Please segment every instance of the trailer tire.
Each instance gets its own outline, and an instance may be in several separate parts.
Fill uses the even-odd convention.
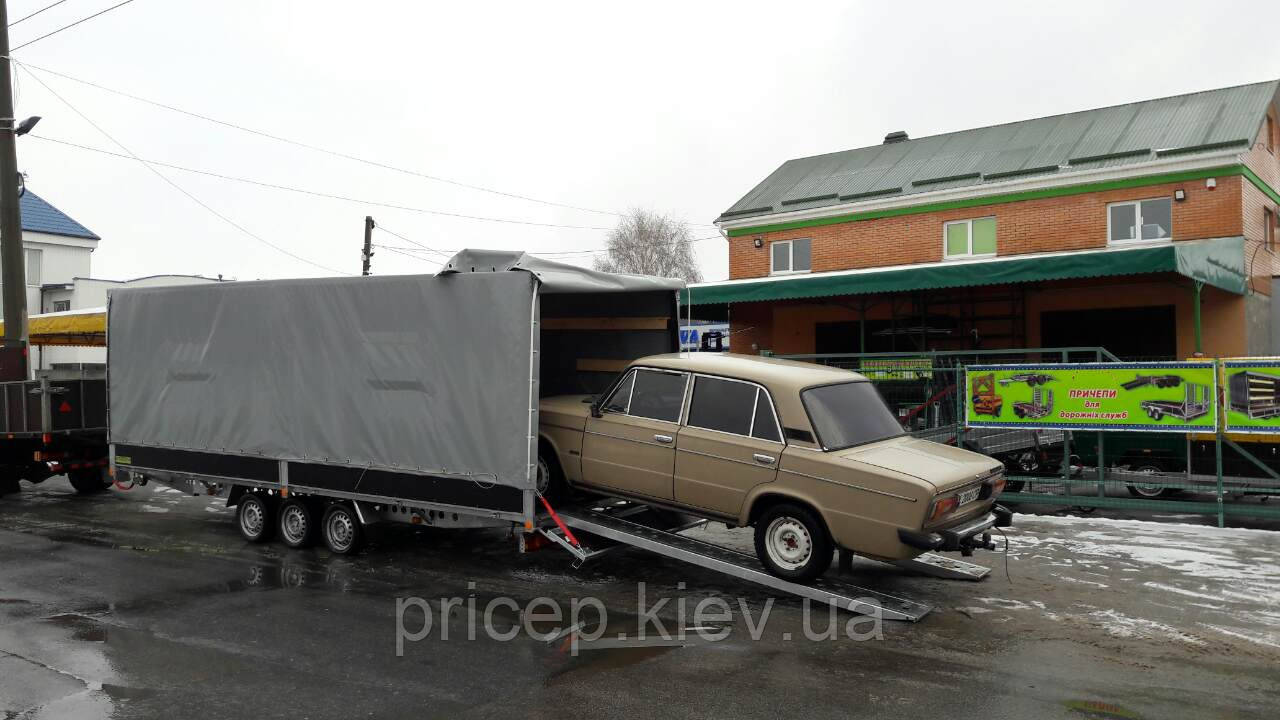
[[[326,547],[335,554],[342,555],[354,554],[362,547],[364,540],[364,531],[359,517],[352,506],[346,503],[335,503],[328,508],[324,515],[321,526],[321,536]]]
[[[272,504],[268,497],[259,493],[245,493],[239,499],[236,512],[237,522],[240,533],[245,540],[251,543],[262,543],[267,541],[273,536],[276,529],[275,515],[272,511]]]
[[[799,505],[785,502],[768,507],[755,522],[755,547],[758,558],[771,574],[792,582],[807,583],[822,575],[829,567],[833,558],[833,546],[824,523],[810,510]]]
[[[88,469],[70,471],[67,476],[70,483],[78,494],[91,494],[100,492],[111,486],[111,481],[106,472],[106,468],[92,468]]]
[[[291,498],[281,504],[278,515],[279,536],[282,542],[290,548],[299,549],[314,545],[318,536],[318,524],[316,520],[316,514],[311,504],[301,499]]]

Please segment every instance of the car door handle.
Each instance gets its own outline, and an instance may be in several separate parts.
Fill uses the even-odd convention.
[[[659,434],[655,434],[653,438],[656,442],[664,444],[671,444],[673,440],[672,436],[668,435]]]
[[[758,463],[766,465],[773,465],[776,461],[775,457],[764,454],[757,453],[753,455],[754,460]]]

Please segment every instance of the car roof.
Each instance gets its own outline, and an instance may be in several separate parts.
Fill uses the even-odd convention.
[[[725,376],[760,383],[774,391],[787,389],[795,391],[812,386],[842,382],[865,381],[866,377],[853,371],[810,363],[758,356],[717,352],[687,352],[649,356],[638,359],[632,364]]]

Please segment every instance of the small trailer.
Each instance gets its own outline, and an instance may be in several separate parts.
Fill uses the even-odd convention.
[[[98,492],[109,486],[105,367],[100,364],[67,364],[34,370],[34,379],[0,382],[0,495],[18,492],[22,480],[37,484],[53,476],[66,474],[72,486],[80,493]],[[101,347],[105,345],[105,307],[32,316],[28,321],[31,346],[78,346]]]
[[[556,508],[537,491],[540,396],[601,393],[632,358],[678,350],[680,281],[601,273],[509,252],[462,251],[437,276],[399,276],[252,282],[120,290],[110,297],[108,383],[112,472],[118,480],[161,481],[192,493],[227,497],[245,539],[258,543],[276,535],[291,548],[322,541],[333,553],[353,552],[370,522],[395,522],[444,527],[511,526],[523,551],[549,544],[566,548],[582,563],[615,544],[635,547],[856,612],[880,612],[885,619],[919,620],[930,607],[868,589],[824,580],[803,586],[768,574],[754,557],[698,542],[679,533],[702,520],[606,496],[579,498]],[[905,565],[934,575],[979,580],[989,568],[937,556],[923,556]]]
[[[1146,400],[1141,402],[1140,406],[1152,420],[1159,421],[1165,416],[1174,417],[1184,421],[1188,421],[1206,415],[1211,408],[1210,388],[1205,385],[1194,383],[1187,383],[1182,401],[1164,400]]]
[[[1047,416],[1053,409],[1053,391],[1043,388],[1035,388],[1032,393],[1032,397],[1030,401],[1013,402],[1014,413],[1020,418],[1035,419]]]

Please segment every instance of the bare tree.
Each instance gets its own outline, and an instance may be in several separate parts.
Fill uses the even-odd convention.
[[[699,282],[701,278],[693,248],[693,239],[686,225],[663,215],[648,210],[634,209],[624,216],[609,234],[606,254],[595,259],[594,269],[607,272],[640,274],[683,279],[689,282]]]

